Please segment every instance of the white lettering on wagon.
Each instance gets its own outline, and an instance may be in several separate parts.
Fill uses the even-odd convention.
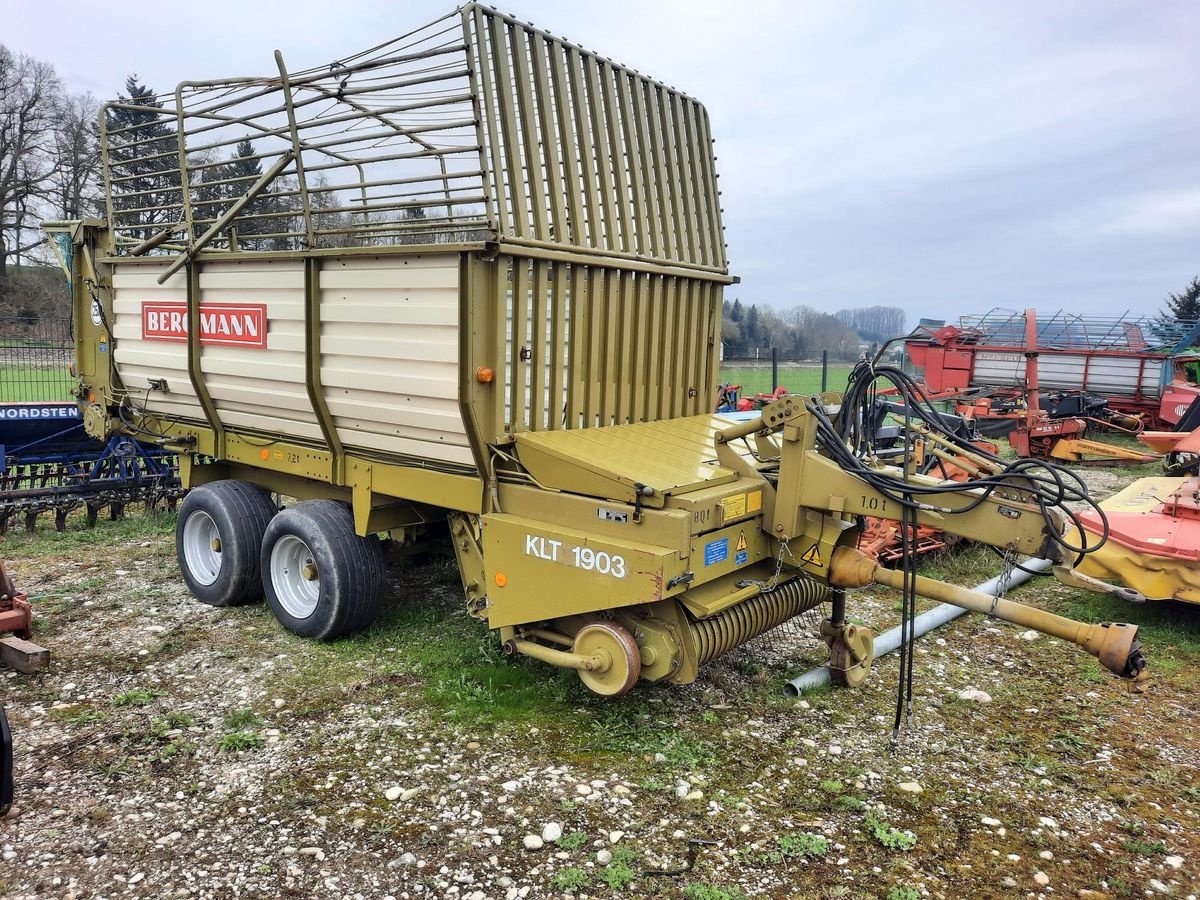
[[[588,571],[623,579],[626,575],[626,565],[623,556],[583,546],[573,546],[560,553],[564,546],[562,542],[535,535],[527,534],[525,538],[525,555],[549,561],[558,562]]]
[[[199,310],[201,344],[248,347],[266,349],[267,318],[265,304],[216,304],[202,303]],[[187,304],[183,302],[167,302],[149,301],[142,304],[142,338],[148,340],[186,342],[188,337],[188,321]]]
[[[80,414],[77,405],[72,403],[52,406],[26,405],[8,405],[0,406],[0,419],[10,420],[31,419],[79,418]]]

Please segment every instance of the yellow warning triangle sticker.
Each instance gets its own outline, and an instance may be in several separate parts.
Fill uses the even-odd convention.
[[[736,551],[741,551],[746,550],[748,546],[744,531],[739,533],[739,537],[736,546]]]
[[[824,566],[818,545],[814,544],[800,557],[801,561],[820,567]]]

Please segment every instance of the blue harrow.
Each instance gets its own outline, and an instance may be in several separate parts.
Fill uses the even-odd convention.
[[[121,518],[128,503],[144,503],[150,510],[161,504],[171,511],[182,493],[175,456],[163,449],[118,435],[102,443],[85,434],[76,403],[49,402],[39,403],[0,403],[0,534],[4,533],[13,521],[23,519],[26,530],[33,531],[41,514],[53,514],[56,531],[64,530],[69,513],[85,507],[87,524],[93,526],[105,508],[112,519]]]

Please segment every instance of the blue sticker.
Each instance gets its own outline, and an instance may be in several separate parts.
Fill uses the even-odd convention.
[[[735,563],[738,565],[742,565],[746,563],[748,559],[748,555],[747,551],[739,551],[735,556]]]
[[[704,555],[706,567],[727,560],[729,555],[729,542],[727,538],[723,538],[706,544]]]

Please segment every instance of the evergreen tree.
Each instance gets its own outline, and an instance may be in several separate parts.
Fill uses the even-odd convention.
[[[1182,294],[1169,293],[1166,299],[1167,314],[1179,321],[1195,321],[1200,320],[1200,276],[1195,276]]]
[[[156,99],[155,92],[132,75],[126,80],[125,93],[118,98],[124,107],[108,107],[105,127],[109,136],[109,164],[114,180],[113,207],[123,225],[131,224],[145,226],[121,232],[122,237],[144,240],[181,218],[182,190],[178,162],[178,146],[172,118],[163,111],[163,103]]]

